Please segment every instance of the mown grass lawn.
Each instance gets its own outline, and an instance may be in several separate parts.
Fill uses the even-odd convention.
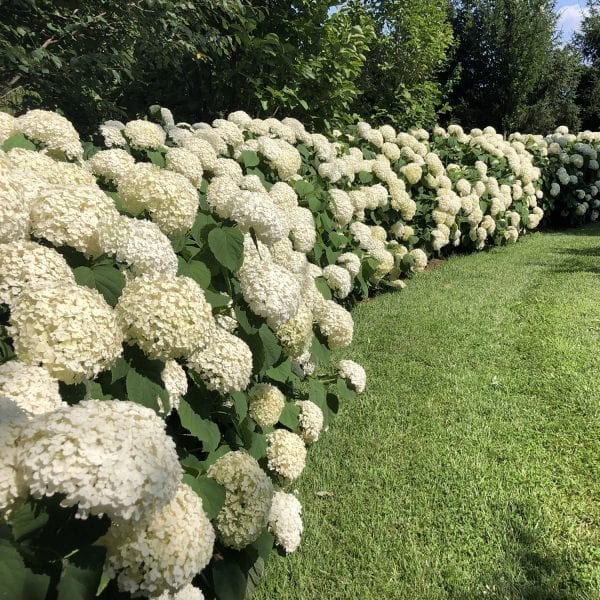
[[[256,597],[260,600],[391,599],[600,599],[600,370],[600,226],[591,226],[574,232],[533,234],[513,246],[449,260],[412,280],[405,291],[381,295],[355,308],[355,338],[350,357],[364,364],[369,379],[368,391],[342,410],[331,431],[309,453],[309,468],[297,486],[305,506],[305,531],[302,547],[288,558],[272,557]]]

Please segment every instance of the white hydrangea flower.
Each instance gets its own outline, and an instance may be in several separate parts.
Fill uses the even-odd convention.
[[[206,196],[207,201],[212,211],[222,218],[231,218],[232,211],[239,201],[240,189],[236,182],[227,177],[213,177],[207,189]]]
[[[3,143],[18,132],[18,128],[16,119],[11,115],[5,112],[0,111],[0,144],[4,144]]]
[[[129,153],[124,150],[119,148],[103,150],[93,155],[87,162],[92,171],[95,175],[103,177],[108,180],[116,181],[126,173],[133,164],[135,164],[135,159]]]
[[[286,269],[267,260],[249,260],[245,258],[244,263],[238,274],[243,297],[253,312],[260,316],[266,317],[275,328],[292,319],[298,312],[301,294],[300,286],[296,277]]]
[[[216,132],[223,140],[226,144],[235,148],[243,144],[244,142],[244,137],[237,124],[233,123],[228,120],[220,119],[215,119],[212,124]]]
[[[228,115],[227,119],[242,129],[246,127],[252,121],[252,117],[251,117],[245,112],[240,110],[232,112]]]
[[[413,185],[419,182],[422,176],[422,168],[420,164],[413,162],[408,164],[401,168],[401,172],[409,183]]]
[[[290,236],[293,241],[294,249],[305,254],[312,250],[316,241],[316,231],[313,214],[308,208],[302,207],[296,207],[291,213],[289,217],[290,227]]]
[[[208,389],[224,394],[245,390],[249,383],[252,372],[252,352],[246,343],[241,339],[221,328],[215,326],[211,331],[207,343],[199,347],[190,355],[187,361],[188,367],[199,374]]]
[[[419,249],[413,249],[408,253],[414,258],[414,264],[413,269],[418,272],[424,270],[427,265],[428,261],[427,256],[423,250]]]
[[[231,211],[230,218],[236,221],[242,232],[246,233],[252,228],[255,232],[258,239],[266,244],[271,244],[286,237],[289,232],[289,227],[285,213],[273,203],[269,195],[265,192],[259,192],[241,191],[231,199]]]
[[[317,442],[324,427],[324,416],[321,408],[311,401],[307,400],[305,401],[297,401],[296,405],[300,407],[301,411],[299,417],[300,436],[306,445]]]
[[[324,301],[318,308],[315,315],[317,324],[322,333],[327,339],[328,346],[332,349],[347,347],[352,341],[353,333],[353,322],[351,314],[345,309],[333,301]]]
[[[250,417],[255,420],[258,425],[264,428],[274,426],[278,421],[285,404],[285,398],[282,392],[276,387],[272,385],[264,383],[260,383],[255,386],[250,395],[249,410]]]
[[[273,203],[286,211],[290,211],[294,209],[298,206],[298,197],[294,189],[288,184],[284,182],[276,182],[271,188],[268,193]]]
[[[286,480],[291,482],[296,480],[301,474],[305,467],[305,463],[307,451],[304,442],[300,436],[285,429],[278,429],[267,435],[267,452],[268,468]]]
[[[21,409],[13,400],[0,396],[0,517],[9,517],[18,502],[28,496],[27,488],[21,477],[18,462],[18,454],[19,436],[28,425],[29,420],[26,412]]]
[[[0,154],[0,244],[24,239],[28,233],[30,225],[30,204],[24,193],[24,187],[18,176],[14,171],[8,159]]]
[[[329,205],[337,224],[343,226],[348,225],[351,221],[354,215],[354,206],[347,192],[336,188],[328,190],[331,197]]]
[[[211,126],[199,129],[194,132],[194,137],[208,142],[212,147],[217,155],[223,155],[227,153],[227,144],[219,134]]]
[[[202,185],[203,172],[202,162],[196,155],[184,148],[173,147],[175,148],[169,148],[165,156],[166,168],[179,173],[187,178],[197,189]]]
[[[177,591],[173,593],[166,591],[159,596],[153,596],[150,600],[206,600],[201,590],[195,587],[191,584],[187,584]]]
[[[291,272],[299,274],[305,271],[307,263],[307,259],[305,254],[295,250],[291,241],[287,238],[278,241],[269,246],[272,259],[274,263],[284,267]]]
[[[347,252],[342,254],[338,257],[337,261],[341,266],[347,270],[352,278],[356,277],[360,271],[361,266],[361,262],[359,257],[355,254],[351,252]]]
[[[213,171],[214,176],[219,177],[228,177],[239,184],[243,180],[244,174],[241,165],[234,160],[226,158],[218,158]]]
[[[212,172],[216,165],[218,157],[217,153],[209,141],[195,135],[194,136],[185,138],[183,141],[183,148],[194,154],[199,159],[204,170]]]
[[[11,304],[23,289],[31,285],[38,285],[44,283],[63,282],[75,284],[73,273],[64,258],[55,250],[30,241],[19,241],[0,245],[0,303]]]
[[[66,383],[78,383],[87,378],[92,378],[105,369],[121,354],[123,337],[114,312],[98,291],[63,281],[42,287],[29,287],[22,291],[11,306],[9,334],[13,337],[15,352],[20,360],[29,365],[42,364],[52,376]]]
[[[109,120],[99,126],[99,133],[103,136],[105,145],[110,148],[114,146],[119,147],[125,146],[127,142],[122,132],[123,132],[125,126],[121,121]]]
[[[76,506],[78,516],[85,519],[89,515],[107,515],[114,521],[144,520],[171,501],[179,485],[181,473],[174,442],[166,433],[164,421],[150,409],[128,401],[112,400],[108,401],[86,400],[74,406],[64,406],[52,412],[33,417],[19,440],[19,467],[32,495],[37,498],[59,494],[65,495],[60,504],[65,507]]]
[[[31,415],[35,415],[53,411],[64,404],[60,395],[58,381],[51,376],[45,368],[37,366],[25,364],[17,360],[12,360],[0,365],[0,396],[14,401],[20,409]]]
[[[125,209],[133,215],[137,215],[146,209],[150,214],[151,218],[166,235],[178,235],[187,232],[193,225],[198,207],[198,194],[196,189],[187,178],[180,174],[166,169],[161,169],[155,165],[148,163],[137,163],[118,181],[118,191],[121,202]]]
[[[146,120],[134,120],[126,123],[122,132],[129,142],[132,148],[156,150],[164,145],[166,141],[166,133],[160,125]]]
[[[203,508],[202,501],[188,485],[181,483],[173,497],[167,505],[160,508],[145,521],[113,524],[100,541],[107,547],[107,573],[112,578],[116,578],[119,589],[134,595],[172,593],[190,584],[193,578],[205,568],[212,558],[215,535],[213,528]]]
[[[273,497],[271,509],[269,515],[268,525],[269,529],[274,536],[276,544],[282,547],[286,553],[294,552],[300,544],[303,529],[302,514],[302,506],[296,497],[292,494],[286,493],[282,491],[276,491]]]
[[[95,257],[100,255],[102,251],[99,245],[98,234],[99,223],[109,222],[119,216],[112,200],[98,187],[65,185],[49,187],[38,195],[31,208],[31,233],[37,237],[46,239],[56,246],[68,245],[89,256]]]
[[[312,311],[308,305],[303,301],[300,305],[298,312],[294,317],[280,326],[276,330],[276,334],[283,349],[286,354],[294,358],[299,356],[309,349],[312,341],[313,333],[313,316]]]
[[[62,152],[67,156],[74,159],[81,158],[83,151],[78,133],[69,120],[55,112],[37,109],[28,111],[16,119],[16,124],[19,130],[30,139],[42,144],[50,151],[56,150]]]
[[[146,220],[140,220],[121,215],[116,220],[101,223],[98,230],[99,245],[103,253],[113,256],[120,262],[127,263],[135,275],[163,273],[170,276],[175,276],[178,269],[178,260],[170,241],[154,222]]]
[[[169,277],[163,274],[138,276],[126,285],[116,307],[117,316],[127,340],[136,344],[151,358],[165,360],[190,356],[195,350],[204,346],[212,339],[214,326],[211,307],[205,299],[202,290],[195,281],[187,277]]]
[[[188,387],[187,377],[185,371],[177,361],[171,359],[166,361],[161,374],[161,379],[168,394],[170,407],[170,412],[179,407],[181,397],[187,393]],[[162,413],[166,412],[162,399],[158,398],[159,405]]]
[[[258,138],[259,150],[270,162],[273,167],[277,172],[279,177],[284,181],[288,180],[299,172],[302,162],[301,155],[295,147],[281,139],[274,139],[264,136]]]
[[[346,268],[336,265],[327,265],[323,270],[323,276],[332,290],[338,298],[343,299],[349,295],[352,289],[352,278],[350,273]]]
[[[218,459],[207,471],[207,475],[225,487],[226,493],[225,503],[215,520],[215,527],[219,537],[225,545],[237,549],[241,549],[256,540],[267,523],[273,494],[273,486],[268,476],[260,467],[256,459],[242,451],[234,451],[226,454]]]
[[[360,393],[364,392],[366,385],[366,374],[363,367],[359,364],[351,360],[341,360],[338,364],[338,370],[339,376],[346,380],[355,391],[360,394]]]

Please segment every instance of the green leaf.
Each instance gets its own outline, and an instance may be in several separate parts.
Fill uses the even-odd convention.
[[[202,262],[198,260],[194,260],[187,262],[182,258],[178,256],[178,270],[177,275],[189,277],[198,283],[204,289],[210,285],[211,277],[211,273],[208,267]]]
[[[191,477],[190,475],[183,475],[183,482],[189,485],[202,500],[203,508],[205,512],[210,520],[214,519],[219,513],[225,502],[225,488],[213,479],[206,476],[202,476],[198,478]]]
[[[246,583],[246,579],[242,570],[234,560],[224,560],[214,561],[212,569],[214,585],[217,600],[240,600],[245,597]]]
[[[26,575],[25,566],[22,558],[15,548],[6,540],[0,538],[0,600],[15,600],[22,599],[24,588]]]
[[[58,594],[56,600],[87,600],[93,598],[100,583],[104,561],[105,559],[106,549],[99,546],[91,546],[82,549],[68,559],[63,561],[64,565],[60,580],[57,587]]]
[[[183,397],[177,410],[181,421],[182,426],[186,429],[203,444],[203,450],[209,453],[215,450],[219,444],[221,436],[218,426],[210,420],[204,419],[197,414],[192,407]]]
[[[108,304],[114,307],[117,303],[125,284],[125,280],[123,275],[120,270],[113,266],[104,264],[102,265],[94,265],[91,267],[80,266],[73,269],[75,279],[78,284],[98,290],[103,296]]]
[[[220,308],[227,307],[230,301],[230,297],[221,293],[218,293],[208,289],[204,289],[203,291],[205,298],[210,305],[214,308]]]
[[[317,380],[311,379],[309,383],[309,399],[318,406],[324,411],[327,409],[326,398],[327,393],[324,384]]]
[[[265,371],[275,364],[281,355],[282,351],[276,336],[266,324],[264,324],[259,328],[258,336],[262,344],[261,348],[262,350],[262,363],[260,369],[261,373]]]
[[[111,383],[114,383],[120,379],[124,378],[127,374],[130,368],[129,364],[127,362],[123,357],[119,357],[112,366],[111,371]]]
[[[336,384],[338,396],[343,399],[347,401],[352,400],[356,397],[356,393],[353,389],[349,387],[345,379],[343,378],[338,378]]]
[[[280,416],[279,421],[280,423],[294,432],[298,430],[299,424],[300,407],[298,407],[295,403],[291,402],[287,402]]]
[[[294,183],[294,189],[298,195],[301,197],[305,196],[314,191],[314,186],[310,182],[300,179]]]
[[[203,246],[204,242],[206,241],[209,229],[214,227],[217,223],[213,217],[202,212],[198,212],[190,232],[190,235],[199,246]]]
[[[358,174],[359,179],[361,183],[366,184],[370,183],[373,181],[373,177],[371,173],[363,171],[360,171]]]
[[[158,412],[160,410],[158,398],[162,399],[164,403],[168,403],[168,394],[165,389],[154,381],[142,374],[132,367],[128,371],[126,375],[126,387],[128,400],[142,405],[152,409]]]
[[[45,526],[49,519],[48,513],[34,505],[32,501],[28,501],[15,512],[11,519],[12,531],[14,538],[18,541],[37,531]]]
[[[330,351],[327,346],[323,343],[314,335],[310,351],[313,358],[319,363],[323,363],[328,360],[330,355]]]
[[[208,235],[208,244],[210,249],[217,261],[231,271],[236,272],[242,264],[243,260],[243,234],[238,228],[230,227],[224,227],[220,228],[215,228],[210,231]]]
[[[272,367],[267,370],[265,374],[270,378],[276,381],[283,383],[287,382],[292,374],[292,364],[291,360],[287,359],[276,367]]]
[[[234,404],[235,411],[237,416],[240,421],[244,420],[248,413],[248,402],[246,394],[242,392],[235,392],[231,394]]]
[[[165,162],[165,158],[163,154],[159,151],[155,151],[147,150],[146,155],[151,162],[159,167],[164,168],[166,163]]]
[[[332,300],[332,295],[331,290],[326,280],[322,277],[318,277],[314,280],[316,286],[326,300]]]
[[[46,599],[50,582],[50,576],[45,574],[39,574],[35,573],[28,568],[25,568],[25,581],[23,591],[23,598],[30,600],[44,600]]]
[[[243,162],[245,167],[255,167],[259,165],[260,161],[258,154],[254,151],[246,150],[241,153],[241,158]]]
[[[23,148],[29,150],[35,150],[37,149],[35,145],[25,137],[22,133],[18,133],[8,138],[0,147],[3,151],[7,152],[14,148]]]

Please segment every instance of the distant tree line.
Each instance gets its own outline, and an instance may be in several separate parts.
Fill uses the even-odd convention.
[[[554,0],[347,0],[202,0],[87,0],[0,0],[0,109],[17,110],[33,107],[60,109],[83,131],[91,131],[102,118],[126,119],[144,113],[151,103],[170,107],[180,120],[211,120],[239,108],[257,116],[294,116],[313,127],[324,130],[361,118],[376,122],[389,122],[401,128],[456,122],[466,127],[492,125],[501,131],[518,130],[544,133],[563,123],[573,128],[600,128],[600,0],[589,0],[589,13],[571,45],[561,45]]]

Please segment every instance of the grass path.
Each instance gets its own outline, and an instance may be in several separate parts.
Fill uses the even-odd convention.
[[[288,558],[272,557],[256,597],[260,600],[405,599],[477,599],[600,600],[600,375],[600,226],[562,233],[533,234],[512,247],[451,259],[412,280],[405,292],[382,295],[355,308],[355,341],[350,355],[366,367],[369,391],[343,408],[330,433],[310,451],[308,469],[297,485],[305,508],[305,530],[302,547]]]

